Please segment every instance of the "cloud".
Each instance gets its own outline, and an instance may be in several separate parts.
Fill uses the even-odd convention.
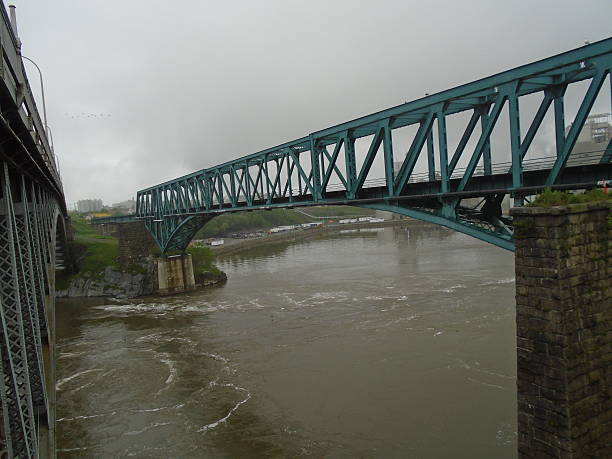
[[[17,13],[24,54],[36,60],[44,71],[48,110],[68,202],[99,196],[108,204],[133,196],[138,189],[268,147],[344,121],[582,45],[584,38],[593,41],[607,37],[612,6],[608,1],[569,2],[551,1],[533,2],[447,1],[427,2],[306,1],[286,0],[219,2],[192,0],[177,2],[141,0],[82,1],[20,2]],[[37,77],[30,71],[31,86],[37,91]]]

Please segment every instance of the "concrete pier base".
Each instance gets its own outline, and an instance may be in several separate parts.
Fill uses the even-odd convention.
[[[157,267],[159,294],[167,294],[178,293],[195,290],[196,287],[193,268],[192,259],[191,254],[184,254],[182,255],[170,256],[166,258],[160,258],[156,259]]]
[[[518,440],[519,458],[596,458],[611,457],[612,419],[612,230],[609,220],[612,208],[609,203],[590,203],[562,207],[513,209],[515,236],[517,350]]]

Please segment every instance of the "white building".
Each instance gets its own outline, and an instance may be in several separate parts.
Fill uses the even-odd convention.
[[[83,200],[79,200],[77,203],[77,211],[85,213],[86,212],[96,212],[102,209],[103,204],[101,199],[87,199]]]

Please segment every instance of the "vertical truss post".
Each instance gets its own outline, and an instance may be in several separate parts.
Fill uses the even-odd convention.
[[[230,172],[230,184],[231,196],[232,196],[231,200],[233,207],[237,206],[238,201],[238,197],[236,191],[236,171],[233,164],[232,166],[231,164],[229,174]]]
[[[452,157],[448,167],[449,175],[453,175],[452,174],[476,126],[481,115],[482,107],[474,109],[472,115],[464,132]]]
[[[263,161],[260,160],[259,165],[258,179],[259,181],[259,189],[260,197],[262,201],[265,200],[264,187],[263,182],[264,182],[262,177],[264,176],[265,168],[265,160]]]
[[[547,112],[554,97],[550,90],[545,90],[544,97],[535,115],[533,120],[522,141],[521,146],[521,153],[523,159],[526,155],[528,150]]]
[[[264,156],[264,164],[263,162],[264,170],[264,174],[266,178],[266,203],[271,204],[272,202],[272,196],[270,193],[270,175],[268,167],[268,158]]]
[[[216,177],[218,189],[218,193],[219,209],[223,208],[224,204],[224,203],[223,180],[222,175],[219,170],[218,172],[217,170]]]
[[[349,131],[346,131],[344,135],[344,146],[346,170],[347,194],[348,199],[354,199],[356,190],[355,190],[357,179],[355,155],[355,140]]]
[[[289,195],[289,202],[293,202],[293,196],[292,179],[292,175],[294,167],[294,166],[290,165],[291,161],[290,162],[290,157],[287,153],[286,169],[287,167],[287,182],[286,189],[288,189]]]
[[[562,151],[565,141],[565,127],[564,104],[564,95],[568,85],[560,85],[552,88],[554,109],[555,129],[556,151],[558,158]]]
[[[480,158],[490,141],[490,135],[498,119],[507,97],[505,94],[498,93],[490,113],[488,114],[485,125],[482,130],[479,140],[472,155],[456,191],[463,191],[472,175]]]
[[[428,177],[430,181],[435,181],[436,177],[435,162],[435,153],[434,146],[433,131],[431,131],[427,137],[426,146],[427,144],[428,166]]]
[[[433,121],[435,117],[435,113],[432,109],[420,123],[419,128],[412,142],[400,169],[396,178],[394,185],[394,195],[399,195],[408,181],[413,171],[424,144],[429,133],[433,127]]]
[[[312,196],[314,202],[318,202],[322,198],[321,187],[321,178],[319,158],[321,157],[321,150],[317,143],[312,134],[309,135],[311,158],[312,183],[312,187],[313,191]]]
[[[383,143],[383,147],[385,171],[385,178],[387,189],[387,196],[393,196],[394,176],[394,164],[392,140],[392,134],[390,126],[391,119],[387,118],[383,123],[384,134]]]
[[[491,148],[490,137],[488,135],[484,144],[482,152],[483,157],[484,175],[491,175],[492,173]],[[481,130],[484,131],[487,124],[490,105],[482,105],[479,109],[480,114],[481,126]]]
[[[601,159],[600,160],[600,164],[604,164],[607,163],[612,162],[612,138],[611,138],[608,143],[607,147],[604,152]],[[612,113],[612,73],[610,73],[609,76],[609,87],[611,99],[610,104],[610,110]]]
[[[586,119],[602,86],[608,71],[603,68],[593,77],[578,111],[565,139],[564,145],[547,178],[545,184],[550,185],[555,183],[562,169],[565,165],[571,151],[575,145],[579,134],[582,129]]]
[[[447,141],[447,135],[445,117],[444,110],[437,111],[438,136],[440,155],[441,188],[439,192],[444,193],[450,192],[449,191],[448,156]],[[431,130],[429,136],[433,135]]]
[[[248,163],[246,163],[244,168],[244,172],[246,175],[245,180],[246,178],[246,182],[245,187],[247,196],[246,197],[246,201],[248,206],[252,206],[253,204],[253,200],[251,192],[251,187],[252,179],[250,173],[249,166],[248,168]]]
[[[523,180],[522,173],[522,163],[521,140],[520,126],[519,103],[516,91],[517,87],[513,85],[508,96],[509,110],[510,134],[512,165],[512,178],[513,188],[517,189],[522,187]],[[523,197],[514,196],[514,202],[515,206],[521,206],[523,202]]]

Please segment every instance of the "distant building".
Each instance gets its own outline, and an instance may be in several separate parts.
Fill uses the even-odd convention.
[[[92,212],[96,212],[102,209],[103,204],[101,199],[88,199],[84,200],[79,200],[77,203],[77,211],[83,213]]]
[[[136,203],[134,199],[128,199],[128,200],[113,204],[112,204],[111,208],[123,211],[127,213],[134,213],[136,208]]]
[[[604,153],[609,142],[612,137],[612,115],[609,113],[605,114],[595,114],[588,117],[583,127],[578,136],[577,141],[568,159],[567,165],[574,165],[598,163]],[[571,125],[566,128],[566,136],[571,127]]]

